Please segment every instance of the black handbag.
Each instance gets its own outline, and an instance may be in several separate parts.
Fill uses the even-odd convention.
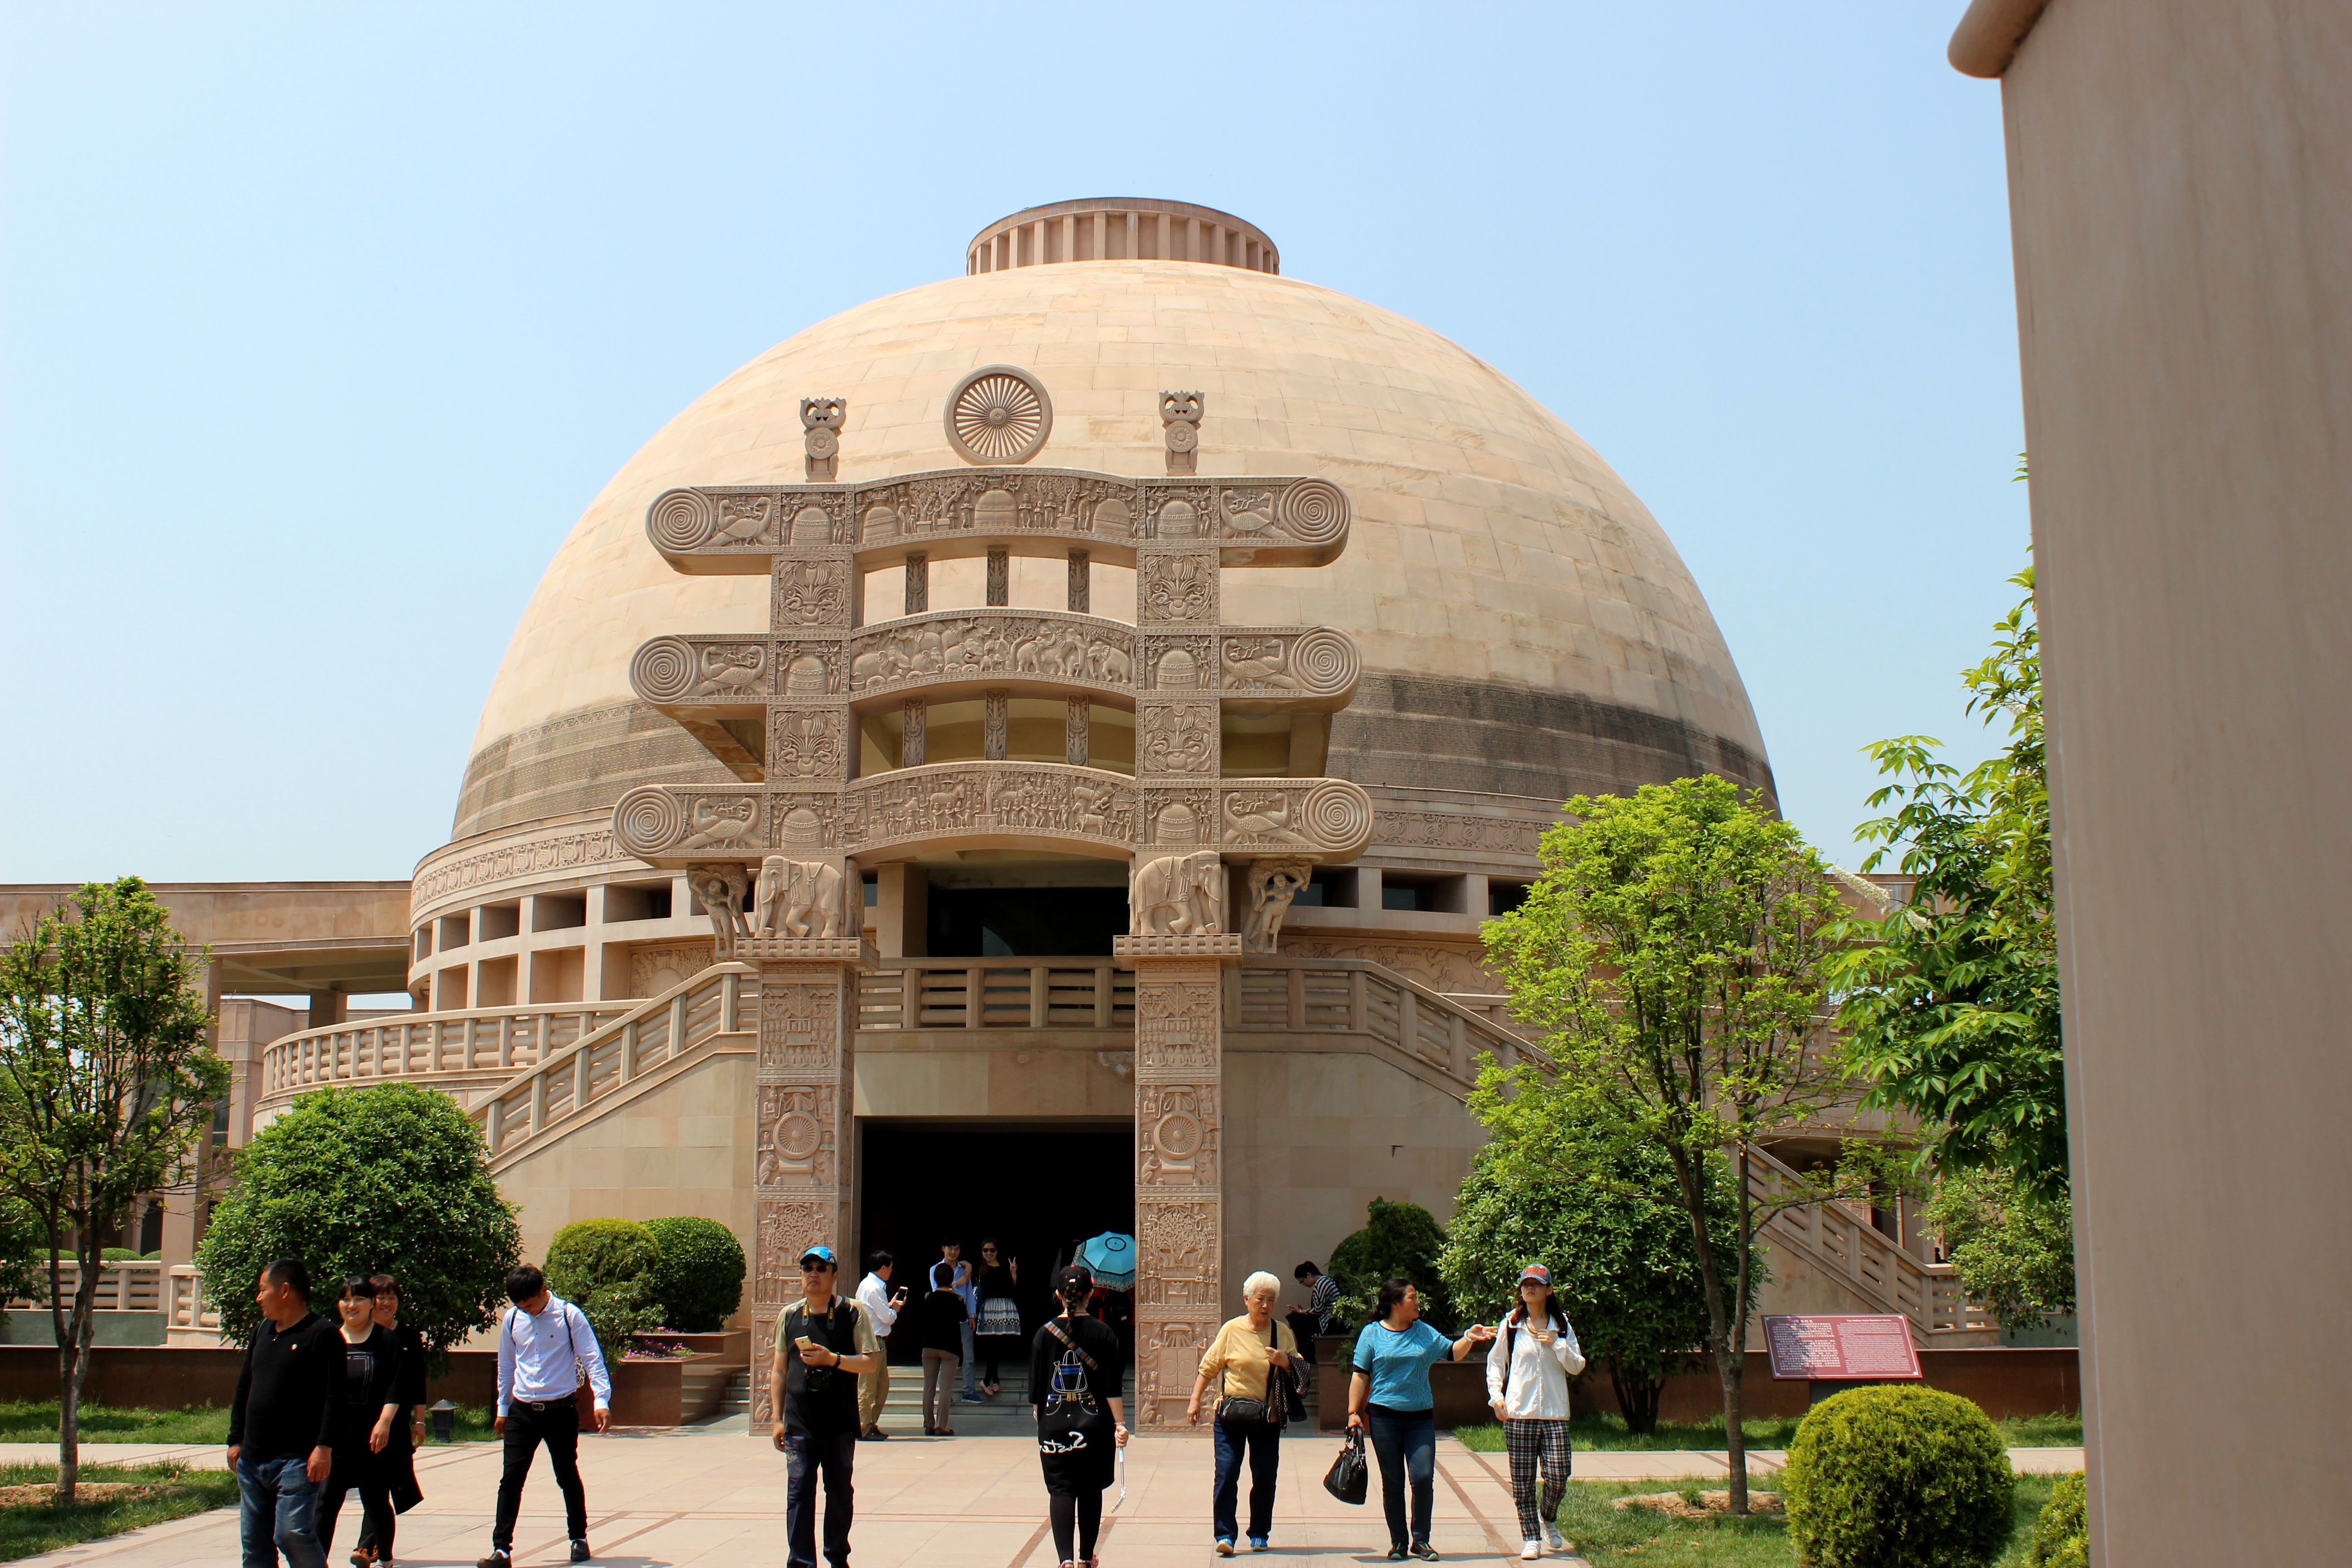
[[[1369,1471],[1364,1451],[1364,1436],[1360,1431],[1349,1433],[1340,1451],[1328,1469],[1323,1482],[1325,1489],[1337,1500],[1344,1503],[1360,1506],[1367,1501],[1369,1488]]]

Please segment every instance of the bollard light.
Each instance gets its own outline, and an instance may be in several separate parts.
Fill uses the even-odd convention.
[[[446,1445],[453,1441],[456,1406],[445,1397],[431,1406],[432,1430],[434,1441]]]

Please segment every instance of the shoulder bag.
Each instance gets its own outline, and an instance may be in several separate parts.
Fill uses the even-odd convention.
[[[1289,1378],[1287,1370],[1276,1367],[1268,1362],[1265,1399],[1254,1399],[1244,1396],[1221,1396],[1214,1415],[1218,1425],[1242,1426],[1269,1424],[1283,1425],[1289,1419],[1284,1408]],[[1278,1346],[1278,1328],[1270,1321],[1267,1334],[1268,1356]]]
[[[1360,1431],[1350,1431],[1324,1479],[1323,1487],[1335,1499],[1344,1503],[1360,1506],[1365,1503],[1368,1496],[1369,1476],[1364,1449],[1364,1435]]]

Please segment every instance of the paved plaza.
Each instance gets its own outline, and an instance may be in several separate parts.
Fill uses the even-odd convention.
[[[703,1427],[616,1432],[581,1445],[597,1562],[623,1568],[782,1563],[782,1457],[748,1438],[741,1417]],[[859,1447],[854,1561],[883,1568],[1054,1568],[1034,1442],[1014,1437],[903,1438]],[[1203,1437],[1138,1437],[1130,1447],[1126,1500],[1107,1517],[1100,1552],[1106,1564],[1132,1568],[1209,1563],[1210,1444]],[[417,1459],[426,1500],[401,1519],[398,1561],[420,1568],[472,1563],[485,1552],[499,1468],[497,1444],[428,1450]],[[1302,1434],[1286,1439],[1273,1558],[1292,1565],[1382,1561],[1387,1544],[1377,1497],[1363,1510],[1336,1503],[1318,1484],[1337,1446],[1331,1438]],[[1449,1439],[1440,1442],[1433,1543],[1450,1559],[1516,1559],[1519,1544],[1502,1454],[1473,1453]],[[168,1568],[239,1561],[235,1511],[221,1510],[26,1561],[35,1564],[103,1563],[110,1568]],[[1727,1471],[1721,1453],[1579,1453],[1576,1470],[1584,1479],[1720,1479]],[[527,1493],[515,1558],[519,1567],[563,1561],[561,1501],[541,1460]],[[220,1465],[220,1449],[89,1444],[85,1464],[115,1464],[170,1456],[194,1465]],[[2015,1449],[2011,1456],[2020,1471],[2080,1468],[2081,1449]],[[5,1463],[54,1458],[54,1447],[0,1444]],[[347,1504],[335,1563],[343,1563],[358,1516]],[[1750,1472],[1759,1479],[1779,1468],[1780,1454],[1755,1454]]]

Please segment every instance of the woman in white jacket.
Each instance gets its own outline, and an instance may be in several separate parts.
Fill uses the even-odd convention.
[[[1522,1560],[1538,1559],[1545,1544],[1563,1553],[1569,1546],[1553,1520],[1565,1495],[1571,1467],[1569,1379],[1583,1371],[1586,1363],[1570,1324],[1553,1300],[1548,1268],[1537,1263],[1527,1266],[1517,1286],[1518,1302],[1499,1324],[1487,1357],[1486,1380],[1489,1403],[1505,1429],[1512,1488],[1524,1539]]]

